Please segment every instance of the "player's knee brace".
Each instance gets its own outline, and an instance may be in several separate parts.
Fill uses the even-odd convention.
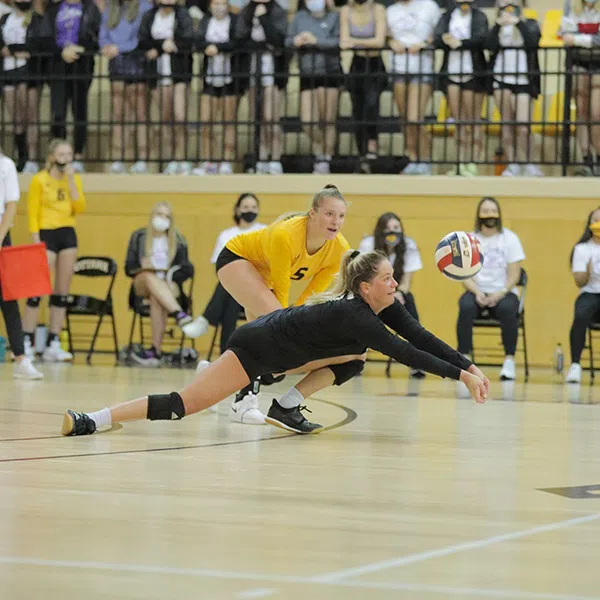
[[[39,307],[41,301],[41,297],[31,297],[33,298],[28,298],[26,302],[26,305],[30,307],[35,308]]]
[[[178,392],[171,392],[170,394],[148,395],[148,401],[147,420],[181,420],[185,415],[185,409],[183,401]]]
[[[355,360],[339,364],[331,365],[329,367],[335,376],[334,385],[339,386],[343,384],[361,373],[364,367],[364,361],[360,360]]]
[[[60,308],[66,308],[68,304],[68,295],[52,294],[49,301],[49,305]]]

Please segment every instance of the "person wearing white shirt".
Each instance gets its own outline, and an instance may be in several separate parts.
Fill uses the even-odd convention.
[[[215,327],[221,326],[220,346],[222,354],[226,349],[228,340],[235,330],[238,320],[243,309],[219,282],[212,296],[206,307],[203,317],[203,330],[204,334],[211,325]],[[211,263],[216,264],[218,256],[227,243],[236,236],[266,227],[266,225],[257,222],[260,204],[258,198],[252,193],[242,193],[238,198],[234,206],[233,218],[236,225],[221,232],[218,237],[211,258]]]
[[[389,45],[394,54],[393,59],[392,72],[394,79],[394,97],[405,128],[405,153],[411,161],[402,172],[407,175],[431,175],[430,157],[431,147],[428,129],[412,123],[423,120],[425,111],[432,94],[433,66],[433,50],[426,50],[432,43],[435,28],[441,16],[440,8],[434,0],[400,0],[387,9],[386,16],[391,41]]]
[[[396,213],[386,212],[378,218],[373,235],[364,237],[360,243],[358,249],[361,253],[378,250],[387,256],[394,269],[394,279],[399,283],[395,294],[396,298],[403,304],[413,318],[419,322],[419,318],[414,297],[410,290],[413,274],[423,268],[420,254],[417,245],[414,240],[406,236],[401,219]],[[424,371],[410,369],[410,377],[421,378],[425,376]]]
[[[505,358],[499,377],[504,380],[514,380],[516,376],[514,357],[518,338],[518,312],[519,300],[516,287],[521,275],[521,262],[526,258],[519,237],[509,229],[503,227],[500,207],[496,198],[486,197],[479,202],[476,214],[476,224],[474,234],[480,243],[484,259],[482,267],[477,275],[463,282],[466,291],[459,300],[459,313],[457,325],[458,351],[466,355],[471,355],[473,344],[473,322],[485,310],[494,318],[500,321]]]
[[[575,283],[580,289],[578,298],[575,303],[574,318],[570,332],[571,364],[566,377],[566,383],[580,383],[582,372],[580,360],[585,344],[586,333],[589,325],[600,318],[600,206],[588,215],[585,231],[574,247],[571,256],[571,264]]]
[[[0,279],[0,308],[2,312],[12,353],[15,357],[15,364],[13,376],[20,379],[43,379],[43,374],[36,370],[29,357],[25,356],[24,337],[21,318],[17,301],[3,301],[2,296],[2,283]],[[0,250],[11,246],[10,228],[12,227],[17,210],[17,204],[20,198],[20,191],[16,167],[14,162],[0,150]]]

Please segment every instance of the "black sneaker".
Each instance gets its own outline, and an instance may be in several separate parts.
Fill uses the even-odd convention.
[[[64,416],[61,433],[65,436],[72,436],[87,435],[95,433],[96,429],[96,424],[86,413],[79,413],[71,410],[67,410]]]
[[[300,411],[312,412],[305,406],[298,406],[288,409],[284,408],[274,399],[265,419],[266,422],[277,427],[300,434],[318,433],[323,429],[323,425],[309,422]]]

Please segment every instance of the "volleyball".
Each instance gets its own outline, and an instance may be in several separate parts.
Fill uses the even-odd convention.
[[[438,269],[447,277],[454,280],[465,280],[471,278],[479,272],[482,266],[484,257],[481,252],[479,242],[474,235],[461,231],[458,231],[447,234],[438,244],[435,251],[435,259]]]

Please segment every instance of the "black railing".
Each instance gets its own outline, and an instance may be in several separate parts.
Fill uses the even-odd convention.
[[[584,87],[591,89],[592,71],[581,68],[582,53],[580,48],[574,66],[572,49],[539,48],[539,72],[475,72],[481,94],[459,85],[446,95],[440,89],[440,83],[460,80],[467,73],[439,71],[443,54],[441,50],[423,50],[420,59],[434,51],[434,73],[422,72],[408,76],[393,72],[393,56],[389,49],[381,51],[387,72],[350,69],[351,53],[341,52],[345,72],[302,74],[288,50],[272,51],[275,56],[286,53],[291,59],[289,73],[270,72],[258,54],[248,62],[253,72],[210,72],[207,80],[202,55],[191,56],[191,83],[173,83],[168,75],[140,75],[133,85],[111,80],[106,59],[96,57],[93,77],[82,69],[66,76],[52,66],[52,57],[33,57],[44,67],[35,75],[22,74],[15,80],[10,72],[1,73],[3,100],[1,144],[5,152],[42,165],[48,140],[67,127],[69,140],[75,136],[86,170],[124,170],[124,163],[144,162],[148,172],[189,172],[195,167],[207,172],[228,172],[225,162],[236,171],[269,171],[269,164],[281,162],[284,172],[304,172],[321,169],[337,172],[400,172],[409,162],[427,165],[434,173],[461,172],[465,164],[484,173],[501,172],[508,164],[542,166],[548,174],[595,173],[586,156],[594,154],[592,147],[600,148],[600,124],[576,109],[575,102]],[[360,101],[361,93],[380,95],[377,111],[359,110],[352,100]],[[540,82],[540,95],[528,102],[527,85],[537,77]],[[576,128],[588,129],[589,148],[578,148]],[[503,93],[493,81],[505,77],[508,82]],[[317,65],[316,55],[340,50],[314,50],[312,64]],[[203,93],[205,82],[212,81],[210,98]],[[377,148],[369,147],[365,140],[376,135]],[[515,105],[513,91],[524,92]],[[87,101],[87,120],[81,118]],[[64,97],[70,109],[64,113]]]

